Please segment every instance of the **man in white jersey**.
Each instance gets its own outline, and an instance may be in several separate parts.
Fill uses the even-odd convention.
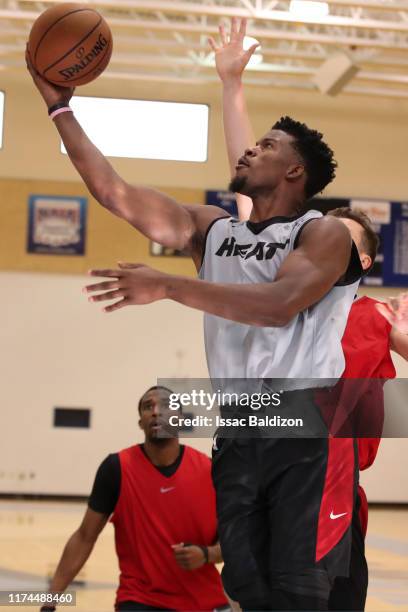
[[[250,221],[240,223],[215,206],[184,206],[158,191],[126,183],[87,137],[68,106],[74,89],[57,87],[45,81],[35,71],[27,55],[27,65],[60,134],[70,158],[94,197],[108,210],[127,221],[151,240],[190,253],[201,278],[168,275],[141,264],[122,264],[119,269],[93,270],[91,275],[110,279],[86,287],[92,301],[116,300],[104,310],[110,312],[129,305],[145,304],[167,298],[205,312],[206,349],[210,373],[217,378],[254,377],[261,380],[290,377],[338,378],[345,367],[340,342],[361,269],[347,229],[337,218],[322,218],[319,212],[301,214],[305,200],[323,189],[336,175],[332,150],[324,142],[321,134],[287,117],[276,123],[239,161],[232,188],[252,198],[253,206]],[[215,454],[214,473],[227,589],[246,609],[285,610],[325,610],[331,577],[348,570],[348,535],[353,493],[353,474],[340,472],[342,458],[331,451],[327,438],[305,439],[230,439],[220,442],[222,449]],[[307,413],[317,415],[312,390],[289,392],[285,404],[289,409],[301,403]],[[243,536],[248,528],[253,534],[253,549],[249,550]],[[343,457],[353,452],[353,448],[342,448]],[[254,566],[248,581],[245,569]],[[332,507],[335,498],[341,505]]]

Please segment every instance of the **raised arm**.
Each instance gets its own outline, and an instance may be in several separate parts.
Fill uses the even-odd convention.
[[[191,252],[197,262],[200,258],[200,245],[209,223],[215,218],[223,214],[219,208],[203,206],[184,206],[162,193],[150,188],[130,185],[119,176],[109,162],[87,136],[74,116],[72,112],[63,112],[55,117],[54,122],[63,141],[70,159],[92,194],[100,204],[116,215],[127,221],[147,237],[165,246]],[[33,80],[48,108],[64,102],[67,107],[74,92],[74,88],[56,87],[41,77],[35,70],[27,53],[26,57],[27,65]]]
[[[255,146],[255,139],[246,104],[242,81],[242,74],[258,45],[254,44],[245,52],[243,48],[243,43],[246,32],[246,20],[242,19],[240,23],[236,17],[231,20],[231,31],[229,36],[225,31],[224,26],[220,26],[220,45],[213,38],[209,38],[209,43],[215,54],[216,68],[222,83],[223,91],[223,117],[224,133],[230,168],[231,176],[235,175],[235,168],[239,159],[247,148]],[[248,219],[252,209],[252,200],[248,197],[237,193],[237,205],[240,219]]]
[[[343,275],[347,269],[350,259],[351,238],[348,229],[338,220],[332,217],[325,217],[310,222],[301,233],[298,247],[284,261],[274,282],[255,284],[219,284],[196,279],[165,274],[139,264],[126,264],[119,270],[97,270],[90,272],[94,276],[109,276],[111,280],[94,284],[84,288],[87,293],[104,292],[88,299],[95,302],[119,298],[117,302],[104,309],[108,312],[130,305],[144,304],[167,298],[198,310],[244,324],[267,327],[284,326],[301,311],[319,301]]]

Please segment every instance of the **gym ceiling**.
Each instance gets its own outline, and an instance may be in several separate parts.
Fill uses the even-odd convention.
[[[344,77],[336,93],[365,95],[370,97],[407,98],[408,94],[408,0],[338,0],[309,4],[304,0],[294,3],[287,0],[88,0],[87,4],[100,11],[110,23],[114,39],[114,51],[110,65],[101,78],[125,81],[131,80],[204,85],[216,81],[213,57],[206,42],[209,35],[216,36],[220,22],[228,23],[230,16],[247,17],[249,34],[262,44],[258,56],[246,75],[246,83],[254,86],[304,91],[316,89],[328,72],[344,69]],[[8,72],[25,77],[24,49],[31,25],[38,15],[56,1],[20,0],[0,0],[0,77]]]

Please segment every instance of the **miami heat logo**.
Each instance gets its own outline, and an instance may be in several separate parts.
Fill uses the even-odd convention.
[[[225,238],[225,239],[215,254],[219,256],[233,257],[237,256],[246,260],[254,257],[258,260],[271,260],[277,249],[284,249],[289,242],[289,239],[284,243],[276,243],[260,241],[255,244],[251,243],[247,244],[241,244],[237,243],[235,237]]]

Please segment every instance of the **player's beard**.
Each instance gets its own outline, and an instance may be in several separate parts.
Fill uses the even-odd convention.
[[[234,193],[238,193],[244,195],[248,195],[246,192],[245,186],[247,182],[247,178],[248,177],[235,175],[232,179],[229,185],[229,190]]]

